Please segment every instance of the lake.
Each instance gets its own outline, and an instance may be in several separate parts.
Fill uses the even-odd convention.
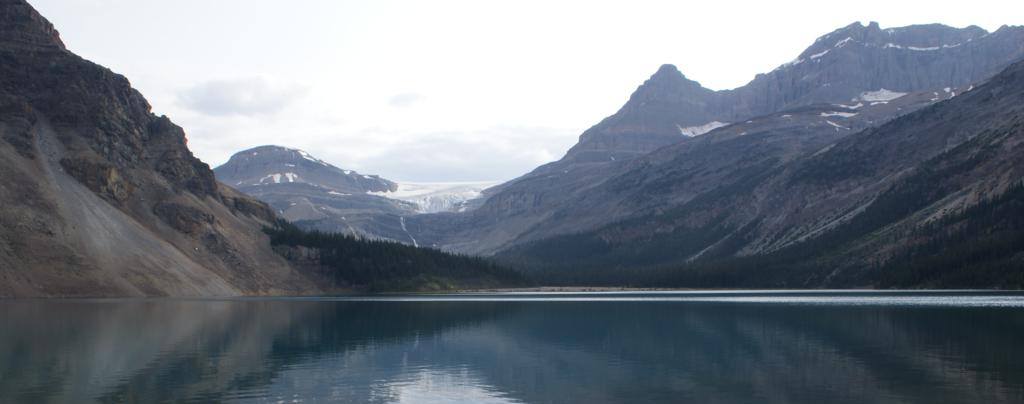
[[[500,403],[786,402],[805,403],[1024,403],[1024,294],[1008,292],[845,292],[717,291],[713,292],[556,293],[356,296],[327,298],[98,300],[0,300],[0,402],[243,402]]]

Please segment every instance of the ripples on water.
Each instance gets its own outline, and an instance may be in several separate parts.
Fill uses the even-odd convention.
[[[0,301],[0,402],[158,402],[162,401],[315,402],[611,403],[616,402],[959,402],[1024,403],[1024,295],[1013,293],[951,292],[710,291],[702,292],[478,294],[275,299]]]

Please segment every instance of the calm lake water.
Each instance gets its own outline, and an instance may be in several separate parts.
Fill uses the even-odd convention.
[[[212,300],[136,300],[0,301],[0,402],[149,402],[172,401],[299,402],[630,403],[651,402],[1024,403],[1024,295],[1011,293],[771,292],[675,292],[671,293],[528,294]]]

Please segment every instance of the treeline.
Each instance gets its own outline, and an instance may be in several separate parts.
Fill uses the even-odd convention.
[[[537,260],[535,255],[521,255],[515,250],[502,256],[502,262],[525,271],[540,283],[558,285],[711,288],[806,288],[829,287],[932,288],[991,288],[1024,289],[1024,183],[1017,183],[1001,194],[940,220],[911,229],[908,234],[879,235],[875,232],[910,215],[942,197],[936,179],[945,173],[926,172],[885,192],[864,212],[851,221],[822,236],[769,254],[749,256],[724,256],[688,263],[671,263],[660,265],[630,265],[612,260],[606,266],[580,259],[581,266],[557,260]],[[572,235],[547,240],[543,251],[555,256],[559,251],[569,257],[592,253],[607,256],[608,251],[630,251],[622,246],[597,245],[606,242],[583,235]],[[881,264],[865,264],[864,257],[847,250],[852,243],[870,239],[896,246],[895,253]],[[689,233],[722,233],[723,229],[710,226]],[[662,237],[675,242],[688,241],[675,234]],[[646,246],[637,246],[632,256],[642,255]],[[688,251],[683,242],[678,251]]]
[[[445,253],[435,249],[414,247],[390,241],[360,239],[347,235],[304,230],[282,219],[274,226],[263,229],[270,237],[272,245],[276,247],[288,258],[299,262],[313,260],[312,266],[317,267],[317,276],[330,283],[329,287],[341,289],[351,288],[370,291],[433,291],[462,289],[528,286],[530,283],[524,275],[483,258]]]
[[[959,214],[919,228],[913,236],[921,242],[892,259],[880,269],[881,285],[887,287],[905,287],[915,285],[939,287],[983,287],[996,286],[1015,289],[1024,289],[1024,183],[1015,186],[999,197],[981,202]]]

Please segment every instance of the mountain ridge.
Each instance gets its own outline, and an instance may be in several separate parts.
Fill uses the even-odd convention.
[[[970,249],[949,260],[967,269],[948,268],[936,260],[933,268],[917,270],[924,275],[905,272],[929,257],[940,256],[951,244],[937,244],[921,253],[922,239],[940,243],[960,234],[974,222],[989,223],[974,232],[998,231],[1010,239],[1020,238],[1019,231],[968,213],[983,207],[1008,212],[1005,220],[1014,223],[1020,218],[1008,207],[1020,203],[1013,190],[1024,185],[1024,169],[1019,160],[1024,129],[1024,62],[1018,62],[971,90],[872,128],[842,138],[816,152],[800,156],[788,164],[755,169],[737,177],[737,182],[698,193],[694,197],[590,231],[538,240],[504,253],[505,259],[525,265],[550,265],[572,280],[584,277],[617,277],[609,269],[618,267],[651,268],[663,282],[708,286],[791,287],[915,286],[925,284],[943,288],[956,285],[1019,287],[1024,257],[1017,248],[993,240],[983,243],[961,242]],[[679,174],[664,170],[677,164],[671,157],[660,162],[649,157],[619,178],[653,175],[660,178]],[[634,181],[612,181],[605,185],[628,195],[657,195],[663,189]],[[566,264],[595,271],[567,273]],[[958,272],[978,267],[976,275]],[[988,251],[981,257],[970,251]],[[660,153],[672,157],[672,149]]]
[[[541,166],[523,176],[489,189],[476,209],[459,216],[414,217],[410,223],[416,238],[458,252],[492,254],[520,243],[565,232],[583,231],[629,215],[638,205],[624,201],[620,207],[592,211],[587,207],[599,205],[602,198],[621,199],[622,194],[589,194],[627,169],[632,160],[677,147],[703,150],[723,136],[735,144],[736,150],[722,149],[739,163],[770,158],[788,159],[805,148],[823,147],[841,137],[959,94],[1014,61],[1024,58],[1024,27],[1006,27],[989,34],[975,27],[960,29],[933,24],[882,30],[877,23],[865,25],[856,23],[824,35],[800,53],[805,62],[784,65],[734,90],[711,91],[688,79],[672,65],[664,65],[636,91],[619,111],[586,130],[562,159]],[[731,169],[704,158],[705,153],[694,157],[707,164],[693,167],[688,174]],[[673,187],[705,186],[709,175],[690,180],[681,176]],[[882,46],[860,46],[860,41],[877,37]],[[685,135],[705,126],[707,131],[693,137]],[[922,78],[900,84],[911,73]],[[884,47],[885,41],[898,41],[900,47]],[[923,40],[935,31],[937,39]],[[750,158],[734,153],[744,149]],[[757,136],[739,139],[744,133]]]

